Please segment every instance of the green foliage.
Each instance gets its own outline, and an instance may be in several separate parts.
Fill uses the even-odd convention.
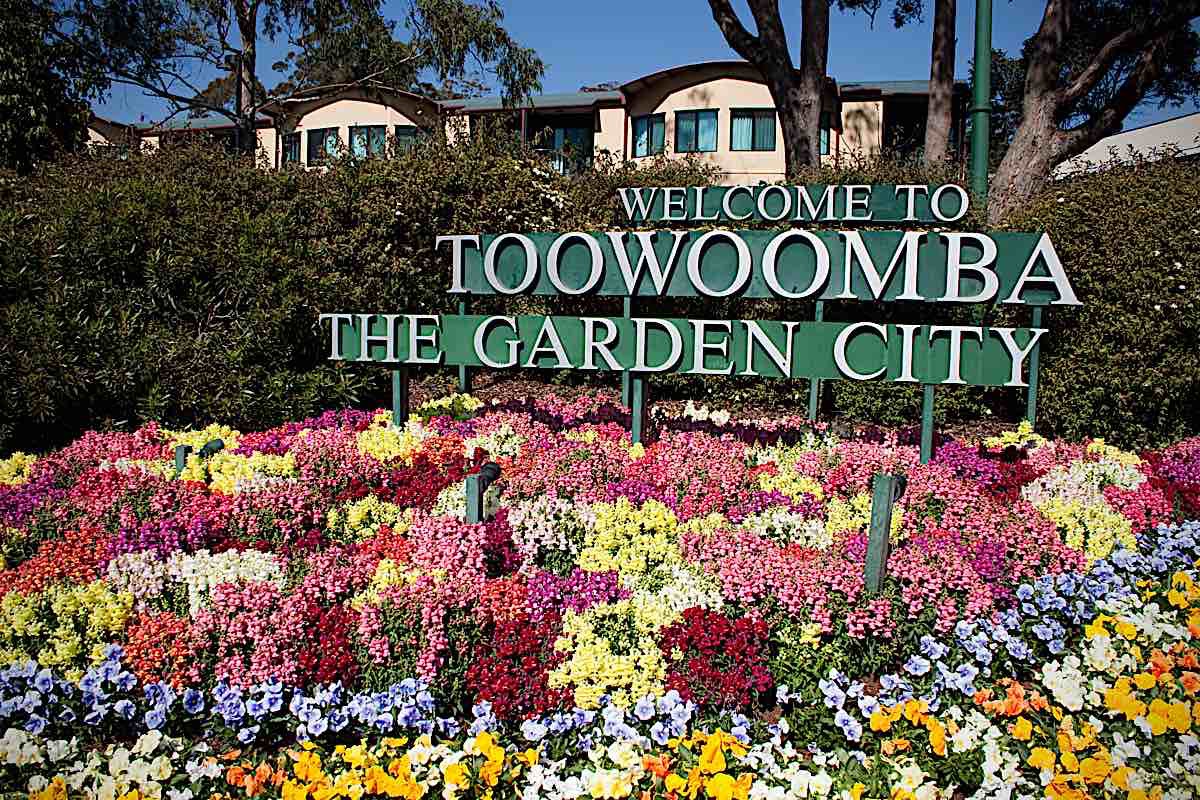
[[[87,121],[86,95],[90,87],[89,79],[78,67],[71,48],[48,38],[54,16],[36,0],[10,0],[0,5],[0,167],[26,173],[38,162],[79,148],[84,141]]]
[[[1200,190],[1194,162],[1170,159],[1119,167],[1058,183],[1007,222],[1007,228],[1050,232],[1083,307],[1071,309],[1056,307],[1047,312],[1045,321],[1051,332],[1044,341],[1039,427],[1065,437],[1102,436],[1123,447],[1157,446],[1200,431],[1200,283],[1196,282],[1200,266]]]

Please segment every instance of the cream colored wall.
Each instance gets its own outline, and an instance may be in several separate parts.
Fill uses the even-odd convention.
[[[276,158],[277,134],[274,128],[261,128],[256,131],[257,146],[256,161],[259,166],[269,168],[277,166]]]
[[[839,157],[852,157],[856,155],[877,155],[882,149],[882,122],[883,104],[881,100],[856,102],[843,101],[841,114],[842,128],[840,138],[836,148],[831,144],[831,152],[835,151]]]
[[[377,125],[388,125],[388,135],[393,134],[392,125],[411,125],[428,126],[432,122],[415,108],[404,111],[383,103],[354,99],[341,99],[308,112],[300,118],[294,130],[301,133],[300,157],[302,163],[307,163],[307,130],[338,127],[340,140],[344,146],[349,146],[349,129],[354,126]]]
[[[746,108],[774,108],[774,102],[765,84],[737,78],[716,78],[689,86],[684,86],[664,94],[660,91],[644,92],[642,97],[628,98],[628,116],[625,121],[632,144],[632,118],[647,114],[665,113],[665,153],[672,158],[681,158],[687,155],[675,153],[675,111],[717,109],[717,152],[697,154],[702,160],[719,168],[725,175],[726,183],[756,183],[760,181],[775,181],[783,178],[785,169],[781,128],[776,120],[776,149],[768,152],[731,151],[731,109]]]
[[[100,131],[89,126],[87,129],[88,138],[87,142],[88,146],[103,146],[108,145],[111,143],[107,137],[103,135]]]
[[[607,150],[619,159],[625,157],[626,138],[625,140],[626,111],[623,107],[607,108],[598,108],[599,129],[594,134],[594,151],[597,156]]]

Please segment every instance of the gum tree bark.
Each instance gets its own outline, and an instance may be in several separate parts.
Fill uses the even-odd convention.
[[[800,69],[794,68],[780,14],[778,0],[747,0],[759,34],[751,34],[744,26],[728,0],[708,0],[714,19],[726,40],[735,51],[759,70],[770,91],[776,106],[782,130],[787,177],[792,180],[804,168],[820,164],[820,122],[828,56],[830,7],[829,0],[801,0],[802,30]]]
[[[990,222],[998,222],[1046,186],[1054,167],[1089,148],[1103,138],[1119,131],[1125,118],[1142,102],[1161,73],[1168,42],[1200,14],[1200,0],[1179,0],[1171,5],[1169,13],[1142,16],[1100,46],[1089,63],[1068,73],[1064,60],[1064,44],[1074,25],[1088,25],[1087,19],[1074,19],[1072,0],[1048,0],[1040,27],[1027,48],[1028,60],[1021,122],[990,186],[988,214]],[[1103,80],[1113,80],[1111,74],[1120,58],[1131,64],[1103,106],[1089,110],[1082,120],[1070,128],[1063,127],[1080,103]]]
[[[956,40],[955,34],[956,12],[956,0],[935,0],[931,52],[930,87],[924,147],[924,159],[927,166],[935,166],[945,161],[949,155],[952,120]]]

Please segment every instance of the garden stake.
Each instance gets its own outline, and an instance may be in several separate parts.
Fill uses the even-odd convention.
[[[490,485],[498,479],[501,473],[501,468],[495,462],[488,462],[483,465],[478,473],[467,476],[464,482],[464,488],[466,499],[466,509],[465,518],[467,523],[476,524],[483,522],[485,518],[485,510],[484,497]]]
[[[904,493],[907,483],[907,476],[878,473],[873,478],[869,536],[865,569],[865,580],[867,593],[873,595],[879,592],[886,573],[886,566],[890,548],[890,533],[893,505]]]
[[[193,448],[189,445],[181,445],[176,446],[174,451],[175,463],[175,477],[178,479],[186,468],[188,454],[189,455]]]

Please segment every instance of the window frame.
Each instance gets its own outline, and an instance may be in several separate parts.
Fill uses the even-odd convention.
[[[832,151],[832,142],[833,128],[832,121],[833,117],[831,111],[821,111],[819,121],[819,152],[821,156],[829,155]]]
[[[349,125],[349,146],[351,155],[356,158],[385,158],[387,154],[387,124]],[[365,154],[360,156],[354,153],[354,137],[357,132],[365,132],[366,136],[365,147]],[[380,133],[381,137],[378,141],[379,151],[373,153],[371,135],[373,130]]]
[[[774,152],[778,150],[778,110],[774,107],[739,107],[730,109],[730,152]],[[734,126],[741,115],[749,116],[751,121],[750,148],[735,147]],[[759,118],[764,118],[769,114],[772,131],[772,148],[760,148],[755,146],[755,133]]]
[[[719,119],[719,109],[706,109],[684,109],[675,111],[674,152],[678,154],[707,153],[717,152],[719,148],[719,137],[718,133]],[[714,118],[714,141],[711,149],[700,149],[699,123],[701,115],[710,115]],[[681,130],[680,119],[681,115],[693,118],[693,130],[694,146],[690,149],[684,149],[680,147],[680,134]]]
[[[327,150],[328,137],[330,130],[334,132],[340,145],[340,127],[325,127],[323,128],[314,128],[306,130],[306,146],[305,153],[308,165],[320,165],[328,163],[333,156]],[[313,136],[321,135],[321,146],[317,151],[320,155],[314,161],[313,154]]]
[[[631,118],[632,146],[632,158],[646,158],[666,153],[666,112],[658,112],[640,115]],[[647,153],[637,154],[637,125],[640,120],[647,120]],[[658,150],[654,149],[653,125],[657,121],[662,127],[663,135],[661,144]]]
[[[392,134],[395,141],[397,152],[404,153],[409,151],[418,145],[423,135],[423,130],[418,125],[412,124],[394,124],[392,127]],[[401,136],[402,130],[405,135]]]
[[[281,163],[286,164],[302,164],[302,136],[301,131],[291,131],[293,132],[283,134],[281,138]],[[292,160],[288,158],[290,142],[294,142],[295,157]]]

